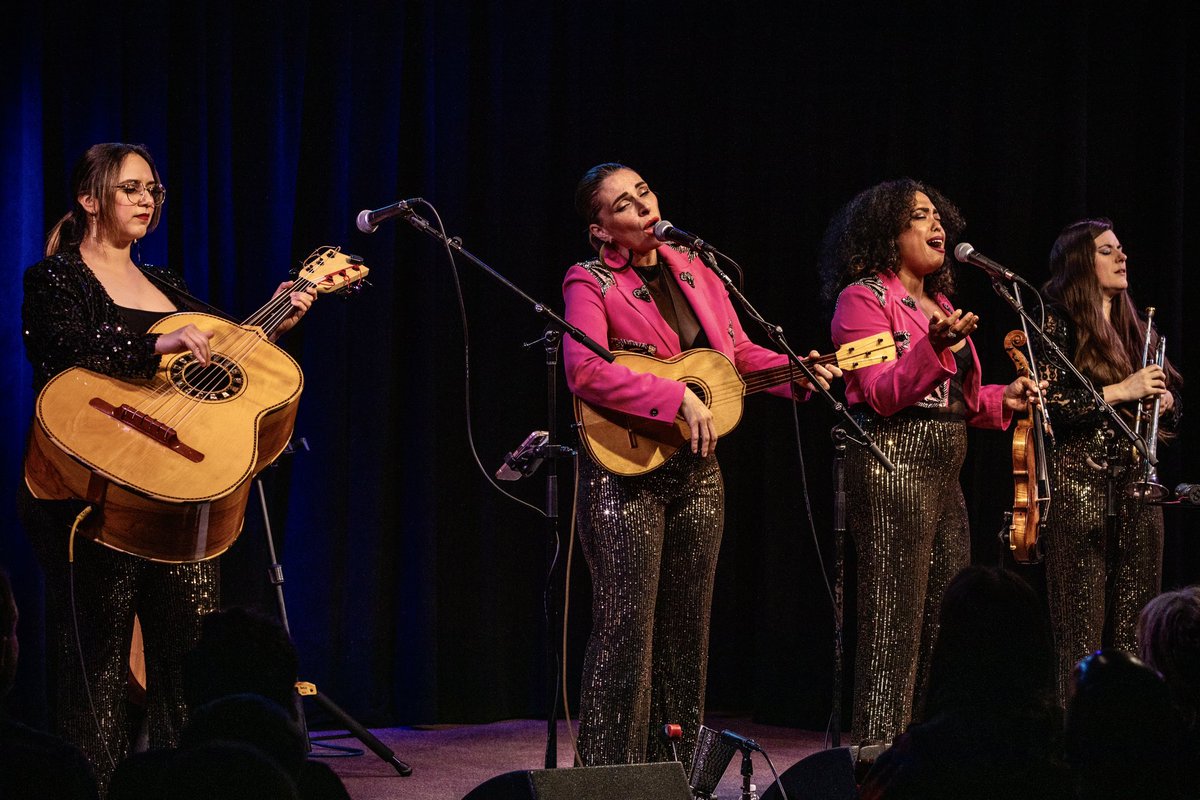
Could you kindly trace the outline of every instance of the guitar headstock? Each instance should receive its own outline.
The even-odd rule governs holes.
[[[838,348],[835,354],[838,365],[842,370],[851,370],[895,360],[897,355],[893,334],[889,331],[882,332],[847,343]]]
[[[313,284],[318,293],[335,293],[354,288],[361,288],[362,281],[370,271],[358,256],[342,253],[339,247],[327,246],[316,250],[307,257],[295,277]]]

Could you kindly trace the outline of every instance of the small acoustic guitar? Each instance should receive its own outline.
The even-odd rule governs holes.
[[[212,332],[210,364],[202,367],[191,353],[165,355],[155,375],[147,381],[128,381],[74,366],[51,379],[38,396],[25,462],[25,480],[33,496],[43,499],[80,499],[92,504],[94,511],[79,528],[81,534],[109,547],[144,558],[173,563],[197,561],[216,556],[229,547],[240,533],[252,478],[284,452],[292,432],[304,378],[298,364],[268,338],[291,313],[287,293],[280,294],[240,325],[209,314],[188,312],[169,315],[153,325],[149,332],[169,332],[190,323]],[[362,280],[369,271],[357,257],[341,253],[338,248],[320,248],[306,259],[290,291],[338,292]]]
[[[722,436],[734,429],[741,420],[745,395],[786,383],[797,378],[795,369],[787,364],[741,375],[728,357],[716,350],[700,348],[663,360],[637,353],[618,352],[614,362],[634,370],[685,383],[712,410],[717,435]],[[625,476],[646,474],[660,466],[684,444],[690,443],[690,430],[682,417],[670,422],[652,421],[593,405],[575,397],[574,402],[576,424],[583,446],[596,462],[612,473]],[[883,332],[842,345],[835,353],[804,360],[808,364],[837,364],[844,372],[896,359],[896,349],[891,332]]]

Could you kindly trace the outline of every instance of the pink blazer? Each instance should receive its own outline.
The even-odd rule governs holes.
[[[836,346],[886,330],[891,331],[896,341],[897,360],[845,372],[846,396],[849,405],[865,403],[881,415],[889,416],[910,406],[945,408],[949,400],[949,379],[957,370],[953,353],[948,348],[937,354],[927,338],[929,321],[897,277],[889,271],[882,271],[846,287],[839,296],[831,327],[831,336]],[[964,384],[964,399],[968,408],[967,423],[976,427],[1005,428],[1013,414],[1003,406],[1004,385],[981,385],[980,366],[973,342],[967,338],[974,367]],[[948,315],[954,308],[944,295],[938,294],[934,300]]]
[[[606,247],[606,263],[594,260],[574,265],[567,271],[563,286],[566,319],[609,350],[632,350],[664,359],[681,353],[679,337],[664,319],[638,274]],[[639,372],[606,361],[572,339],[565,336],[564,359],[567,382],[571,392],[586,402],[646,419],[671,423],[679,411],[685,386],[680,382]],[[729,356],[740,373],[782,365],[788,357],[752,343],[743,330],[723,284],[692,250],[663,244],[657,250],[690,303],[711,347]],[[769,390],[777,395],[791,396],[787,384]]]

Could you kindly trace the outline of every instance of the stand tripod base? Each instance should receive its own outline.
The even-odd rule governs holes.
[[[314,684],[306,682],[298,682],[295,687],[301,696],[310,697],[323,709],[335,717],[349,732],[382,760],[393,766],[400,776],[407,777],[412,774],[412,768],[396,756],[394,752],[385,745],[376,737],[328,698],[318,692]]]

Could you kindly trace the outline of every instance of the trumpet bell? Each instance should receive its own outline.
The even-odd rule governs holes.
[[[1160,503],[1170,499],[1171,491],[1164,485],[1151,481],[1137,481],[1128,488],[1128,495],[1145,503]]]

